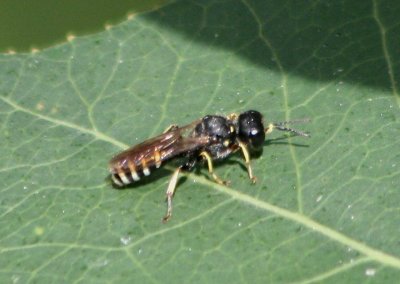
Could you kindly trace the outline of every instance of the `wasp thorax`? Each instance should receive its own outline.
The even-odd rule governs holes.
[[[251,110],[240,114],[238,118],[238,135],[240,140],[244,143],[248,145],[252,148],[258,148],[262,147],[264,142],[265,138],[264,126],[262,120],[262,115],[257,111]]]
[[[215,142],[226,144],[230,144],[234,142],[235,131],[231,124],[230,125],[225,117],[212,115],[209,115],[204,117],[200,123],[196,126],[195,130],[196,136],[209,136]]]

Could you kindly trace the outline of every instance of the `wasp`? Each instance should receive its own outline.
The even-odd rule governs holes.
[[[287,131],[300,136],[309,137],[308,133],[285,127],[288,123],[303,122],[307,120],[301,120],[271,123],[264,127],[262,114],[254,109],[238,114],[234,113],[226,116],[208,115],[185,126],[172,125],[159,136],[149,139],[114,156],[109,163],[109,168],[112,180],[116,186],[121,187],[131,184],[151,174],[151,172],[167,162],[176,161],[178,165],[171,177],[166,192],[167,212],[162,221],[166,222],[172,217],[172,201],[180,171],[191,171],[199,162],[203,161],[207,163],[209,172],[215,182],[224,185],[228,183],[217,176],[213,168],[213,161],[223,159],[238,151],[242,152],[249,177],[252,183],[256,182],[250,162],[250,152],[259,149],[263,146],[266,134],[270,133],[275,129],[283,131]]]

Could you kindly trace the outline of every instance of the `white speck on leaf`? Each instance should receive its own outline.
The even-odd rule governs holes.
[[[120,240],[123,245],[127,245],[131,242],[132,238],[129,236],[122,236],[120,239]]]
[[[93,262],[89,264],[89,267],[94,268],[99,267],[103,267],[107,265],[108,265],[109,261],[106,259],[98,259]]]
[[[374,276],[376,273],[376,269],[372,268],[367,268],[365,271],[365,275],[368,276]]]

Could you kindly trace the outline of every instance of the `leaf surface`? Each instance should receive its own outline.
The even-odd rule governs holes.
[[[211,283],[310,283],[314,282],[339,283],[394,283],[400,275],[399,221],[400,183],[399,95],[397,81],[399,77],[399,18],[395,16],[400,6],[366,1],[311,2],[306,5],[279,1],[207,1],[200,3],[178,1],[155,11],[137,16],[101,33],[84,37],[35,53],[0,56],[0,110],[2,154],[0,158],[0,283]],[[160,224],[166,208],[164,200],[170,168],[156,172],[146,181],[125,190],[113,190],[108,177],[107,163],[114,153],[160,133],[171,124],[183,125],[207,114],[226,114],[255,108],[264,113],[267,122],[309,117],[313,123],[294,126],[312,133],[312,138],[288,137],[281,132],[269,134],[262,155],[255,156],[251,162],[259,183],[250,185],[240,154],[216,165],[216,173],[232,182],[229,187],[219,186],[210,180],[205,169],[182,175],[174,201],[174,216],[167,225]]]

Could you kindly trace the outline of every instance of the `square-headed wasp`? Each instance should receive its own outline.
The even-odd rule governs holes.
[[[249,150],[262,148],[266,135],[274,129],[291,132],[297,135],[309,137],[309,134],[286,127],[285,125],[294,122],[305,122],[300,120],[275,123],[269,123],[265,129],[262,116],[258,111],[251,110],[238,114],[231,114],[227,116],[208,115],[185,126],[181,127],[172,124],[163,134],[145,141],[122,152],[112,158],[109,164],[109,168],[114,184],[121,187],[139,180],[143,177],[150,175],[150,171],[160,167],[163,163],[178,159],[179,165],[172,175],[166,192],[167,204],[167,212],[163,219],[164,222],[168,221],[172,215],[172,200],[180,171],[193,169],[197,162],[203,160],[207,162],[209,171],[216,183],[223,184],[228,183],[218,177],[213,170],[213,160],[224,159],[232,153],[241,150],[243,154],[249,177],[254,184],[256,180],[251,167]]]

